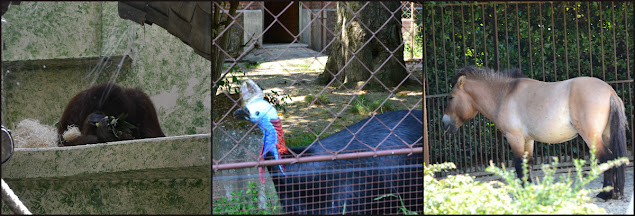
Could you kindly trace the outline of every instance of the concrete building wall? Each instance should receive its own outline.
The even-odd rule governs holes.
[[[320,51],[324,50],[323,54],[326,53],[327,46],[333,38],[335,36],[332,34],[337,34],[335,31],[335,26],[337,19],[336,9],[326,9],[322,11],[318,10],[313,10],[314,12],[313,16],[318,16],[315,20],[311,25],[311,30],[312,32],[311,37],[311,41],[308,46],[313,50]]]
[[[243,44],[248,43],[255,43],[262,45],[262,37],[258,36],[261,36],[263,32],[263,14],[262,10],[243,10],[244,15],[243,22],[244,27]],[[248,47],[251,45],[249,44],[244,47]]]
[[[315,2],[301,1],[299,7],[299,12],[300,16],[298,22],[300,35],[298,39],[300,43],[306,44],[313,50],[320,51],[326,47],[323,47],[331,41],[334,36],[325,29],[327,28],[333,31],[336,20],[336,14],[337,2]],[[253,43],[263,44],[262,37],[263,31],[268,27],[264,25],[264,13],[269,13],[264,10],[264,2],[260,1],[250,2],[240,1],[237,14],[243,13],[237,18],[237,24],[241,26],[232,26],[231,33],[233,38],[241,38],[241,41],[231,41],[228,51],[233,57],[237,57],[244,52]],[[257,42],[252,37],[258,38]],[[325,22],[324,26],[319,22]]]
[[[311,34],[312,36],[311,19],[313,16],[310,9],[306,9],[302,6],[301,5],[300,10],[299,31],[301,35],[300,35],[299,39],[301,43],[308,44],[310,48],[310,46],[312,39]]]

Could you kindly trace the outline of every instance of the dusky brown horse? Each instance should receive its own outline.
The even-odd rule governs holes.
[[[522,157],[526,151],[530,162],[533,156],[534,140],[546,143],[560,143],[573,139],[579,134],[590,148],[594,144],[597,157],[601,163],[624,156],[626,151],[626,121],[624,104],[610,85],[599,79],[591,77],[580,77],[557,82],[544,82],[524,77],[519,70],[496,72],[490,69],[468,66],[457,71],[451,82],[452,87],[451,96],[443,117],[444,128],[454,133],[468,120],[475,117],[479,112],[492,121],[505,136],[513,152],[517,176],[522,179]],[[600,193],[596,196],[603,199],[619,199],[623,194],[625,178],[623,165],[604,171],[604,186],[612,186],[614,190]]]

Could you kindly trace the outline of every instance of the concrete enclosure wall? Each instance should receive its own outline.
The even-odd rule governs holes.
[[[69,147],[59,147],[32,149],[28,148],[17,149],[9,162],[2,166],[2,177],[29,210],[35,214],[207,214],[211,214],[211,173],[210,136],[207,134],[147,139]],[[2,203],[2,213],[6,214],[12,212]]]
[[[21,119],[29,118],[38,119],[42,124],[52,125],[58,120],[66,104],[72,96],[94,84],[109,81],[117,83],[125,87],[139,87],[151,97],[157,111],[160,123],[167,136],[203,133],[209,133],[211,125],[209,117],[211,107],[210,74],[211,63],[193,52],[193,50],[178,39],[156,25],[141,25],[120,18],[117,11],[117,2],[22,2],[18,5],[12,5],[3,17],[6,22],[2,22],[2,124],[13,129]]]

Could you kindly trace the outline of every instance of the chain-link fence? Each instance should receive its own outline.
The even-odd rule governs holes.
[[[627,133],[627,154],[632,160],[633,140],[633,62],[633,2],[535,2],[450,4],[431,2],[425,4],[423,9],[424,61],[428,135],[430,163],[454,162],[458,169],[447,173],[469,173],[474,176],[492,174],[484,172],[490,160],[497,164],[512,165],[510,148],[501,132],[497,130],[493,123],[480,114],[460,128],[459,134],[445,133],[441,121],[447,102],[447,96],[451,90],[450,81],[456,70],[468,65],[477,65],[499,70],[519,68],[525,76],[542,81],[555,82],[581,76],[592,76],[603,80],[612,86],[624,102],[629,126]],[[557,156],[562,166],[571,166],[572,159],[589,157],[589,149],[580,137],[564,143],[556,144],[535,143],[534,164],[548,163],[552,156]]]
[[[422,50],[423,35],[416,33],[422,27],[422,16],[410,16],[421,12],[421,4],[408,2],[212,2],[212,65],[213,95],[212,99],[213,143],[213,214],[390,214],[414,212],[423,213],[423,76],[421,59],[416,59],[416,50]]]

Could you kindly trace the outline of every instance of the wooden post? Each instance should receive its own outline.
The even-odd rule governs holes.
[[[425,166],[430,164],[429,157],[428,135],[427,128],[427,124],[426,93],[425,88],[426,78],[425,71],[423,74],[423,83],[422,87],[423,97],[423,145],[423,154],[424,162]],[[422,60],[422,66],[423,66],[423,58]],[[422,71],[425,69],[422,67]]]

